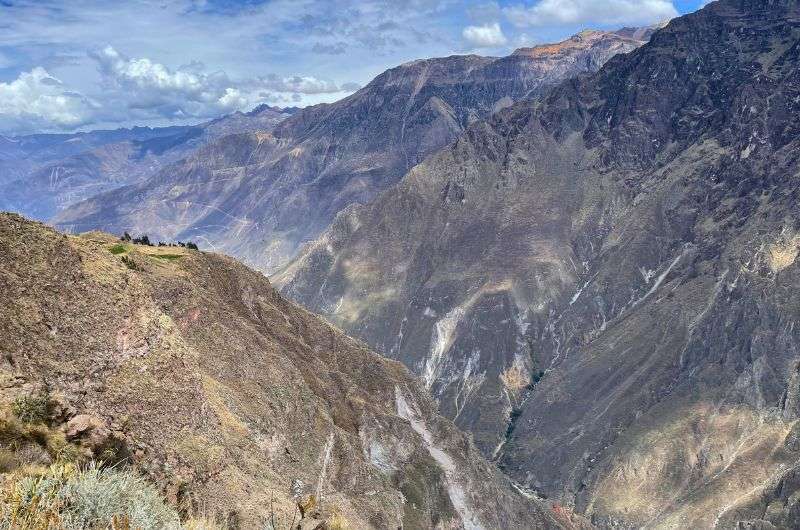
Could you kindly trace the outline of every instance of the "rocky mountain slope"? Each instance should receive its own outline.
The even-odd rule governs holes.
[[[37,219],[46,220],[73,204],[110,190],[138,182],[156,173],[163,167],[183,158],[200,147],[229,134],[257,131],[268,131],[296,110],[262,106],[249,113],[236,113],[195,126],[180,126],[159,128],[139,127],[134,128],[71,134],[43,134],[12,138],[0,138],[0,209],[18,212]]]
[[[321,320],[280,297],[263,276],[223,256],[180,248],[131,245],[99,232],[71,237],[12,214],[0,214],[0,403],[48,396],[51,421],[62,422],[66,439],[102,457],[129,463],[164,489],[171,503],[189,516],[198,514],[228,522],[228,528],[262,528],[275,512],[283,529],[298,499],[306,509],[302,529],[317,528],[334,515],[349,528],[437,528],[492,529],[573,527],[566,514],[522,495],[478,453],[467,437],[436,413],[434,404],[401,364],[381,358]],[[47,465],[50,457],[34,444],[19,453]],[[2,436],[8,436],[8,421],[2,418]]]
[[[799,526],[798,402],[800,250],[800,4],[795,0],[720,0],[695,13],[674,20],[637,51],[610,60],[597,74],[562,84],[537,103],[521,103],[469,128],[456,143],[411,170],[401,182],[368,205],[341,212],[332,226],[274,279],[284,293],[414,370],[437,398],[442,412],[474,435],[477,445],[518,481],[591,517],[600,526],[687,528],[786,528]]]
[[[412,167],[429,155],[452,142],[471,123],[521,99],[531,98],[566,78],[596,70],[612,56],[635,49],[649,36],[647,31],[624,30],[620,32],[585,32],[559,44],[521,50],[504,58],[461,56],[414,61],[383,73],[362,90],[337,103],[306,108],[279,125],[272,134],[257,133],[227,137],[139,185],[97,197],[72,208],[55,219],[61,227],[81,231],[97,228],[150,234],[163,239],[194,239],[242,259],[264,271],[272,271],[295,254],[300,245],[318,236],[338,212],[353,203],[364,203],[395,183]]]

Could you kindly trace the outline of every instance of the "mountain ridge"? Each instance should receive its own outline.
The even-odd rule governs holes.
[[[232,141],[222,140],[219,145],[118,196],[107,195],[75,206],[54,220],[59,226],[85,230],[101,227],[114,231],[146,232],[166,239],[206,239],[209,243],[267,272],[276,270],[307,241],[317,236],[338,213],[352,203],[364,203],[397,181],[412,166],[455,139],[469,123],[486,116],[517,100],[534,96],[565,77],[596,69],[613,54],[629,51],[643,42],[605,32],[595,35],[558,57],[513,55],[502,58],[462,56],[414,61],[382,73],[364,88],[338,102],[304,108],[276,127],[270,136],[239,138],[240,143],[250,146],[250,156],[242,157]],[[223,143],[231,148],[228,160]]]
[[[160,168],[183,158],[201,146],[228,134],[253,130],[269,130],[298,109],[284,109],[262,105],[248,113],[237,112],[196,125],[161,127],[136,127],[75,133],[27,135],[8,140],[14,149],[6,149],[7,156],[0,159],[0,209],[21,213],[42,220],[48,220],[64,208],[103,192],[135,183],[157,172]]]
[[[227,257],[182,248],[133,245],[99,232],[70,237],[14,214],[0,214],[0,367],[0,406],[15,398],[48,395],[67,426],[67,436],[89,448],[112,448],[123,465],[130,465],[165,491],[171,504],[183,514],[201,514],[243,528],[261,528],[274,516],[284,525],[300,501],[311,504],[301,521],[302,528],[325,528],[327,519],[338,514],[352,528],[572,528],[574,523],[539,500],[526,498],[477,453],[468,438],[435,413],[435,407],[401,364],[381,358],[311,314],[280,297],[264,277]],[[30,464],[49,465],[50,457],[21,447],[18,454]]]
[[[415,371],[439,400],[440,410],[475,437],[476,444],[520,483],[571,506],[600,526],[773,524],[792,527],[794,504],[778,507],[767,492],[796,468],[794,390],[798,338],[790,325],[798,307],[786,297],[796,280],[796,212],[800,87],[797,58],[800,12],[797,1],[763,2],[721,0],[696,13],[675,19],[635,52],[610,59],[597,74],[566,81],[535,102],[521,102],[471,126],[456,143],[412,169],[401,182],[370,203],[343,212],[326,232],[272,279],[282,292]],[[775,510],[762,517],[759,506]]]

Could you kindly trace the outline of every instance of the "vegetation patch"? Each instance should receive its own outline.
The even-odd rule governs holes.
[[[127,250],[126,246],[122,244],[116,244],[109,248],[110,252],[115,255],[123,254],[128,251]]]
[[[161,260],[168,261],[175,261],[184,257],[183,255],[177,254],[151,254],[150,257]]]
[[[145,234],[139,237],[132,237],[127,231],[120,237],[120,241],[137,245],[150,246],[157,246],[152,242],[150,241],[149,236]],[[192,241],[184,242],[179,241],[175,242],[167,243],[159,241],[157,244],[158,247],[175,247],[186,248],[190,250],[199,250],[198,245]]]
[[[0,473],[5,473],[26,465],[41,463],[49,463],[57,459],[69,461],[76,461],[79,457],[79,449],[74,445],[68,442],[62,431],[42,423],[26,423],[20,420],[15,413],[9,413],[8,409],[0,410]]]
[[[12,404],[12,411],[17,418],[25,423],[44,423],[48,415],[48,405],[49,399],[46,394],[40,394],[36,395],[25,395],[17,397]]]
[[[140,271],[141,269],[131,257],[130,259],[127,255],[122,257],[122,262],[125,264],[128,269],[136,271]]]
[[[8,479],[0,495],[0,529],[24,528],[37,529],[57,528],[72,529],[101,528],[134,528],[142,530],[172,528],[180,528],[180,520],[176,511],[167,505],[158,490],[144,479],[130,471],[112,468],[105,468],[94,463],[82,469],[71,463],[56,463],[43,470],[18,472]]]

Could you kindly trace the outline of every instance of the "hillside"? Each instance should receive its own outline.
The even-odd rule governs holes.
[[[39,134],[10,139],[0,137],[0,209],[17,212],[40,220],[47,220],[71,205],[99,194],[138,182],[156,173],[162,168],[184,158],[202,146],[229,134],[256,131],[268,131],[297,109],[281,109],[262,106],[247,114],[239,112],[195,126],[177,126],[158,128],[144,127],[70,134]]]
[[[314,495],[302,528],[317,528],[334,515],[347,522],[347,528],[558,528],[572,525],[561,510],[557,522],[547,505],[519,494],[451,423],[436,414],[434,404],[401,364],[384,359],[278,295],[264,277],[223,256],[181,248],[132,245],[100,232],[71,237],[12,214],[0,215],[0,404],[46,395],[51,402],[51,427],[99,457],[126,462],[162,489],[173,506],[183,514],[198,514],[242,528],[262,528],[272,511],[291,513],[297,499],[305,502]],[[32,445],[19,448],[19,458],[46,465],[52,458]],[[8,421],[1,419],[0,439],[8,434]]]
[[[420,374],[447,417],[472,434],[479,448],[519,482],[588,516],[600,527],[789,528],[798,526],[797,370],[800,365],[798,286],[800,158],[800,4],[795,0],[720,0],[693,14],[675,19],[635,52],[610,60],[597,74],[565,82],[536,103],[520,103],[468,128],[459,141],[412,169],[401,182],[365,206],[348,209],[291,264],[273,277],[282,292]]]
[[[637,48],[648,33],[624,32],[584,32],[564,42],[530,53],[524,50],[503,58],[464,56],[419,60],[386,71],[358,92],[338,102],[303,109],[279,125],[271,134],[254,133],[226,137],[139,185],[93,198],[71,208],[56,218],[57,225],[77,232],[99,228],[116,232],[147,233],[162,239],[198,239],[269,273],[294,256],[301,245],[321,234],[337,213],[353,203],[365,203],[396,182],[413,166],[456,139],[469,124],[522,99],[531,98],[565,79],[586,72],[594,72],[611,57]]]

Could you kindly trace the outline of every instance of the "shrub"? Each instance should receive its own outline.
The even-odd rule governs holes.
[[[14,452],[8,449],[4,448],[0,448],[0,473],[6,473],[16,468],[18,464],[16,456]]]
[[[27,395],[17,397],[12,404],[12,411],[16,417],[25,423],[43,423],[47,419],[48,413],[48,405],[49,399],[47,395],[43,393],[36,395]]]
[[[23,528],[58,528],[71,529],[123,527],[147,530],[152,529],[181,528],[177,512],[168,506],[158,491],[141,477],[129,471],[111,468],[102,468],[94,463],[82,470],[71,464],[58,463],[41,472],[15,476],[0,497],[0,529]]]
[[[184,255],[176,254],[153,254],[149,256],[155,259],[157,259],[169,261],[174,261],[182,258],[183,256]]]
[[[47,454],[49,458],[64,461],[78,461],[81,456],[78,447],[68,442],[63,432],[59,428],[51,427],[44,423],[25,423],[4,407],[0,412],[0,456],[0,467],[8,471],[19,466],[36,463],[35,457],[33,461],[29,460],[30,454],[26,454],[26,448],[31,448],[37,446]],[[36,451],[32,455],[36,457]]]
[[[116,244],[109,248],[109,250],[112,254],[117,255],[125,253],[127,249],[126,248],[123,244]]]
[[[186,248],[190,249],[191,250],[199,250],[197,244],[196,244],[193,242],[190,241],[186,243]]]
[[[122,262],[125,264],[128,269],[136,271],[138,271],[142,269],[137,265],[133,259],[126,256],[122,256]]]
[[[349,526],[346,520],[339,512],[335,512],[331,517],[328,523],[328,528],[331,530],[348,530]]]

